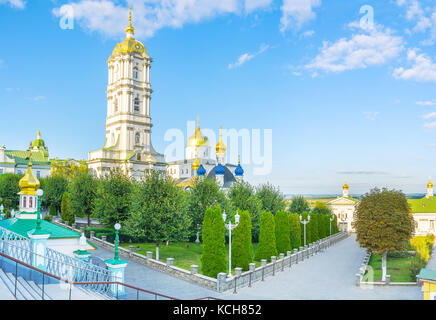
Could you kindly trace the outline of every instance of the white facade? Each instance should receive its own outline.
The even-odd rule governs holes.
[[[130,23],[126,31],[126,39],[117,45],[108,60],[107,112],[106,123],[106,142],[102,149],[89,152],[88,159],[88,167],[91,172],[98,176],[104,175],[112,169],[119,168],[127,174],[139,179],[151,170],[165,170],[166,166],[163,155],[156,152],[152,146],[151,137],[151,130],[152,126],[150,114],[151,87],[150,76],[150,71],[152,59],[148,56],[144,45],[133,38],[133,28]]]
[[[345,183],[343,187],[343,196],[335,199],[327,203],[332,211],[337,217],[338,227],[340,231],[354,232],[355,230],[352,225],[352,223],[354,220],[354,214],[358,201],[349,197],[349,186]]]

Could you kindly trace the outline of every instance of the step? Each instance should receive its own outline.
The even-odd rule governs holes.
[[[17,288],[17,293],[18,291],[24,296],[25,300],[35,300],[36,298],[29,292],[25,286],[23,286],[17,279],[17,284],[16,282]],[[6,273],[9,278],[14,284],[15,286],[15,275],[14,275],[11,273]]]
[[[33,287],[29,285],[29,284],[23,277],[19,276],[18,279],[18,283],[25,289],[26,289],[33,298],[33,300],[40,300],[41,298],[39,292],[35,291]]]
[[[30,281],[30,280],[26,282],[33,288],[36,293],[37,291],[38,296],[42,299],[42,285],[40,286],[33,281]],[[53,300],[47,293],[47,292],[44,291],[44,300]]]
[[[45,286],[45,289],[49,296],[50,296],[55,300],[70,300],[70,292],[69,285],[50,284]],[[96,296],[79,289],[79,287],[72,285],[71,290],[71,300],[97,300]]]
[[[13,294],[6,285],[3,281],[4,280],[0,279],[0,300],[15,300],[15,298]]]
[[[2,269],[0,269],[0,282],[2,285],[2,292],[4,289],[4,295],[7,296],[10,294],[13,298],[15,301],[16,299],[14,295],[14,290],[11,286],[9,279],[6,275]]]
[[[14,295],[15,289],[15,281],[11,281],[11,280],[5,272],[1,269],[0,270],[0,276],[5,284],[8,288],[10,292]],[[23,294],[17,289],[16,296],[16,300],[26,300]]]
[[[110,298],[110,297],[95,291],[79,286],[76,287],[76,288],[81,291],[90,296],[96,297],[95,298],[95,299],[100,300],[109,300]]]

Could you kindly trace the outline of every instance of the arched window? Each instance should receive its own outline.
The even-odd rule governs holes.
[[[33,197],[29,197],[29,208],[33,208]]]
[[[133,69],[133,77],[134,79],[138,79],[138,67],[135,66]]]
[[[138,95],[134,100],[134,110],[135,112],[139,112],[140,110],[140,101]]]
[[[135,144],[138,145],[140,144],[140,133],[136,133],[135,136]]]
[[[26,197],[23,197],[23,206],[25,209],[27,204],[26,201]]]
[[[141,160],[141,156],[138,152],[137,156],[137,160],[140,161]]]

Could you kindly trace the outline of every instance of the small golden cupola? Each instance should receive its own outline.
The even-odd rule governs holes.
[[[223,141],[222,136],[222,125],[220,128],[219,139],[218,143],[216,145],[216,154],[223,154],[225,153],[227,148]]]
[[[20,191],[21,189],[21,194],[30,195],[36,195],[36,191],[38,190],[40,186],[40,182],[39,181],[34,175],[32,169],[31,156],[29,156],[29,161],[27,170],[24,176],[20,179],[19,183]]]
[[[346,184],[346,180],[343,186],[343,190],[349,190],[349,187],[347,183]]]
[[[200,166],[200,164],[197,158],[197,156],[192,164],[192,169],[195,174]]]
[[[433,188],[433,185],[430,178],[429,181],[427,185],[427,188]]]

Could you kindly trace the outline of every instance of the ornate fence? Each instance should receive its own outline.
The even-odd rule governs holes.
[[[78,259],[46,247],[46,252],[45,256],[40,258],[45,259],[46,267],[45,271],[60,278],[73,282],[92,282],[93,284],[83,285],[87,288],[102,293],[109,293],[109,284],[102,284],[97,282],[107,282],[112,281],[110,274],[108,270],[99,266]],[[30,240],[20,235],[0,227],[0,252],[5,254],[18,260],[31,265],[32,259],[37,254],[31,250]]]

